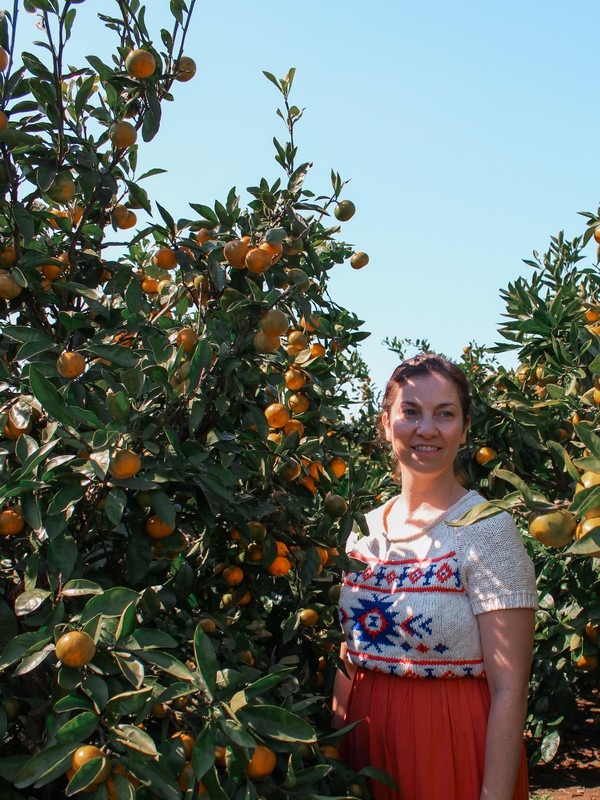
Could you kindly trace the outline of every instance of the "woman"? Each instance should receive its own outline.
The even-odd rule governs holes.
[[[371,789],[374,800],[528,800],[528,791],[523,732],[537,598],[534,571],[510,514],[503,513],[468,526],[450,525],[484,499],[474,491],[467,491],[454,477],[454,462],[460,446],[465,443],[470,417],[470,391],[464,375],[456,365],[437,355],[422,354],[399,365],[384,390],[382,422],[387,440],[392,446],[402,493],[366,515],[370,536],[352,533],[347,544],[347,552],[367,565],[363,572],[345,573],[340,598],[340,619],[347,639],[341,654],[349,675],[338,672],[334,692],[334,726],[358,723],[343,739],[343,758],[356,769],[369,765],[385,770],[397,782],[397,790],[375,780]]]

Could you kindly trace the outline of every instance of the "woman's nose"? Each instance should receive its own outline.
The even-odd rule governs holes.
[[[427,436],[435,434],[436,430],[435,422],[432,416],[424,414],[422,414],[417,421],[417,432],[421,435]]]

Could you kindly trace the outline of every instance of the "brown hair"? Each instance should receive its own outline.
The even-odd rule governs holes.
[[[466,376],[456,364],[442,356],[432,353],[421,353],[401,363],[394,371],[386,385],[382,402],[382,411],[389,414],[397,393],[399,385],[405,381],[415,376],[422,376],[434,373],[438,373],[453,383],[457,390],[459,396],[464,422],[466,423],[470,417],[471,401],[471,390]]]

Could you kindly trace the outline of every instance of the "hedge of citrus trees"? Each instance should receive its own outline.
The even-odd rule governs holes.
[[[335,237],[355,209],[335,171],[328,194],[317,196],[304,185],[310,164],[298,162],[292,131],[302,112],[289,101],[293,69],[282,79],[266,74],[279,91],[288,141],[274,141],[281,177],[250,188],[251,202],[243,209],[235,190],[213,205],[191,203],[190,219],[177,220],[150,197],[137,168],[138,148],[159,133],[163,101],[177,99],[178,84],[194,78],[195,63],[183,49],[194,3],[170,0],[171,29],[152,32],[152,6],[118,0],[100,18],[115,36],[115,49],[74,68],[68,56],[81,0],[26,0],[0,17],[0,289],[2,402],[0,408],[0,733],[0,794],[10,800],[81,795],[93,798],[254,798],[365,797],[368,771],[355,776],[338,760],[339,733],[331,731],[329,700],[340,634],[336,622],[337,578],[347,559],[338,550],[356,511],[373,501],[348,466],[352,431],[345,418],[353,374],[362,367],[354,348],[365,335],[356,316],[336,304],[326,293],[329,270],[362,268],[369,258]],[[38,14],[41,43],[20,53],[14,48],[22,9]]]

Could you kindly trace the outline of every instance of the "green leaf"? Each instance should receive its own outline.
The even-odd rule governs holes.
[[[136,592],[130,589],[123,587],[116,587],[106,591],[101,595],[94,597],[88,601],[82,613],[81,620],[83,624],[98,614],[105,616],[111,616],[120,617],[123,612],[131,602],[138,603],[140,595]]]
[[[211,728],[205,727],[198,735],[194,744],[191,758],[194,774],[197,780],[201,780],[209,769],[213,766],[215,759],[215,745],[213,732]]]
[[[84,741],[89,738],[98,726],[98,718],[96,714],[91,711],[84,711],[66,722],[63,726],[59,728],[56,735],[58,742],[74,742],[79,743]]]
[[[152,738],[146,733],[136,726],[127,724],[120,724],[111,728],[111,733],[117,743],[126,747],[131,750],[145,754],[153,758],[158,758],[158,752]]]
[[[197,625],[194,635],[194,652],[197,665],[204,684],[208,693],[211,697],[215,694],[216,686],[217,660],[213,646],[207,634]]]
[[[180,661],[171,655],[157,650],[151,651],[132,651],[142,660],[155,666],[167,673],[182,680],[193,681],[193,676],[189,669]]]
[[[26,656],[34,652],[41,650],[47,644],[52,641],[52,637],[48,635],[45,631],[31,631],[19,635],[12,639],[6,647],[0,658],[0,671],[16,663]]]
[[[478,504],[457,520],[447,521],[446,524],[453,526],[467,526],[479,521],[490,517],[496,515],[502,511],[509,510],[516,504],[512,501],[488,501]]]
[[[94,595],[103,594],[103,589],[95,582],[84,579],[75,579],[67,582],[64,586],[62,592],[64,596],[71,597],[85,596],[90,594]]]
[[[600,519],[599,522],[599,526],[591,530],[580,538],[574,541],[572,545],[568,548],[567,552],[576,555],[583,555],[595,557],[600,557]]]
[[[91,759],[78,769],[71,779],[65,791],[66,796],[70,797],[84,791],[93,785],[102,771],[106,766],[109,760],[104,756]]]
[[[145,95],[148,103],[143,119],[142,130],[142,137],[145,142],[151,141],[159,130],[161,118],[161,109],[160,102],[156,94],[156,90],[151,86],[147,86]]]
[[[315,729],[309,723],[295,714],[277,706],[265,705],[261,706],[246,706],[237,713],[241,722],[251,726],[260,736],[267,736],[281,741],[312,742],[316,741]]]
[[[48,591],[37,588],[21,593],[15,600],[14,608],[16,616],[23,616],[37,611],[46,600],[53,594]]]
[[[138,689],[142,686],[145,676],[145,672],[143,664],[134,656],[130,653],[118,651],[113,651],[111,654],[122,674],[134,688]]]
[[[106,707],[107,714],[111,714],[119,717],[131,715],[139,713],[146,704],[148,699],[152,694],[152,687],[146,687],[139,690],[130,692],[126,692],[116,695],[109,700]]]
[[[18,788],[23,788],[34,784],[38,787],[44,785],[65,772],[69,765],[73,754],[77,746],[72,743],[56,745],[41,751],[32,757],[18,773],[13,784]]]
[[[29,371],[29,379],[32,392],[46,412],[57,420],[67,424],[71,424],[71,418],[64,402],[58,391],[51,382],[40,373],[34,366],[30,366]]]

